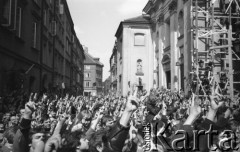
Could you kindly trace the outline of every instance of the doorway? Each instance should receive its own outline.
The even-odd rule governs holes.
[[[171,72],[170,71],[166,71],[166,77],[167,89],[171,89]]]

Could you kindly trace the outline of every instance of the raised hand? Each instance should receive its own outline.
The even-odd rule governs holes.
[[[189,115],[187,119],[184,123],[184,125],[192,125],[193,123],[200,114],[201,112],[201,107],[199,106],[199,102],[196,102],[196,98],[194,93],[192,96],[191,106],[190,107],[190,111]]]
[[[36,102],[38,94],[39,93],[35,93],[33,99],[34,102]]]
[[[47,99],[47,95],[44,93],[42,97],[42,101],[45,101]]]
[[[128,101],[127,101],[125,109],[121,117],[119,122],[120,122],[121,125],[125,127],[129,126],[128,124],[132,114],[133,114],[133,112],[137,110],[138,105],[138,101],[137,96],[138,88],[136,87],[133,95],[128,97]]]
[[[55,152],[59,149],[57,148],[61,148],[61,137],[60,132],[64,122],[65,122],[67,117],[66,114],[62,114],[64,115],[61,115],[58,121],[57,125],[54,130],[53,134],[47,141],[45,145],[44,152]]]
[[[196,96],[193,92],[192,99],[192,100],[190,108],[190,115],[197,116],[195,117],[199,116],[199,115],[201,112],[201,106],[200,108],[199,103],[200,102],[196,101]]]
[[[29,102],[25,104],[24,118],[27,119],[31,119],[33,113],[36,109],[35,104],[33,101],[29,101]]]
[[[33,97],[34,93],[31,93],[29,97],[29,102],[33,100]]]
[[[138,101],[137,96],[138,88],[136,87],[134,92],[133,95],[128,98],[128,101],[127,101],[125,110],[128,112],[135,112],[133,111],[137,110],[138,105]]]
[[[220,107],[223,105],[224,101],[222,99],[223,96],[218,92],[218,88],[217,86],[215,90],[213,86],[212,91],[212,95],[210,97],[210,103],[211,107],[210,105],[210,110],[214,110],[215,111]]]

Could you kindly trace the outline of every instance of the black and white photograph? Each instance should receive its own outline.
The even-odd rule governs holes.
[[[0,0],[0,152],[240,152],[240,0]]]

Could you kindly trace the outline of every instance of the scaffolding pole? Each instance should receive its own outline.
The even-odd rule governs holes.
[[[234,84],[238,84],[240,82],[235,82],[233,77],[234,73],[233,61],[240,60],[236,52],[232,49],[232,45],[234,40],[233,38],[232,19],[240,19],[236,12],[232,13],[232,5],[236,5],[236,11],[240,10],[239,6],[238,1],[234,0],[225,1],[205,0],[191,0],[192,20],[192,39],[193,43],[192,48],[193,55],[192,64],[192,69],[191,73],[193,82],[192,87],[195,88],[194,92],[200,97],[208,97],[206,96],[215,93],[210,91],[212,87],[216,87],[220,88],[220,92],[232,100],[234,100]],[[224,80],[222,74],[228,75]],[[219,87],[223,83],[225,87]],[[233,55],[237,56],[234,59]]]

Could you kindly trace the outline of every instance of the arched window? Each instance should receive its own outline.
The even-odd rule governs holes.
[[[144,46],[145,44],[145,35],[142,33],[136,33],[134,36],[134,45],[137,46]]]
[[[142,61],[143,60],[139,59],[137,61],[137,73],[139,74],[143,73],[142,68]]]

